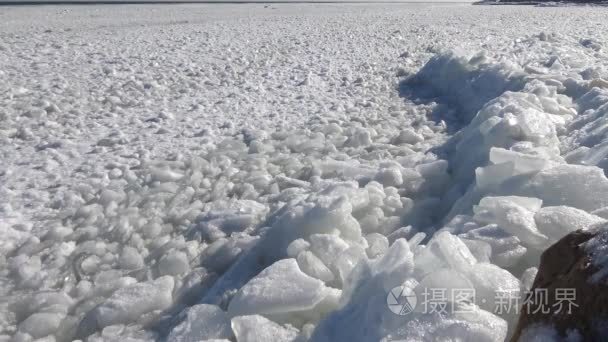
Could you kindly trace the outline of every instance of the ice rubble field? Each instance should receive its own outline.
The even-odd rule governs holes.
[[[0,341],[43,341],[197,341],[219,339],[238,341],[339,341],[420,340],[503,341],[514,327],[515,314],[497,315],[494,304],[496,292],[507,291],[515,297],[532,285],[541,251],[569,232],[608,220],[608,99],[607,8],[478,7],[447,5],[258,5],[11,7],[0,8],[0,261]],[[414,289],[467,287],[476,290],[475,304],[464,313],[428,314],[418,309],[405,316],[394,315],[385,304],[388,291],[402,284]],[[606,258],[605,245],[592,241],[600,267]],[[601,268],[589,281],[602,281],[608,271]]]

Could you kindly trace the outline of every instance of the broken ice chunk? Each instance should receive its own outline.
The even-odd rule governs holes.
[[[381,168],[375,176],[374,180],[380,183],[386,187],[391,186],[399,186],[403,183],[403,179],[402,174],[400,170],[396,168]]]
[[[499,253],[495,253],[492,258],[492,261],[497,265],[501,267],[506,268],[511,267],[517,264],[520,260],[527,252],[527,248],[520,245],[517,245],[511,249]]]
[[[379,255],[383,254],[389,247],[389,242],[387,238],[383,235],[378,233],[372,233],[365,236],[369,247],[368,247],[366,251],[369,258],[374,258]]]
[[[513,163],[513,171],[515,176],[516,175],[537,172],[544,168],[549,164],[547,159],[537,157],[522,153],[494,147],[490,149],[490,161],[494,164],[500,164],[509,162]]]
[[[520,245],[520,241],[517,237],[510,234],[495,224],[491,224],[486,226],[474,229],[460,235],[461,238],[470,240],[484,242],[489,244],[492,252],[491,261],[501,267],[510,267],[517,263],[522,256],[527,252],[526,248]]]
[[[310,276],[314,278],[319,279],[327,283],[334,279],[334,274],[325,266],[326,265],[310,251],[302,251],[297,257],[297,261],[300,268],[303,272]]]
[[[414,269],[414,256],[410,249],[406,239],[398,239],[391,246],[383,256],[372,261],[372,269],[375,274],[384,278],[384,282],[387,286],[402,283],[405,279],[411,275]],[[388,286],[387,289],[391,289]]]
[[[534,280],[538,272],[538,268],[534,267],[533,267],[526,269],[522,275],[520,280],[522,285],[522,290],[525,291],[530,291],[532,288]]]
[[[497,316],[474,305],[470,305],[453,313],[447,315],[424,315],[411,319],[407,324],[407,329],[402,328],[403,323],[394,330],[391,334],[391,340],[408,341],[466,341],[485,342],[504,341],[507,336],[507,331],[508,325],[505,320]]]
[[[460,272],[454,269],[446,268],[442,268],[440,269],[434,270],[423,278],[420,282],[415,291],[419,299],[420,298],[424,298],[424,294],[427,293],[433,289],[446,289],[447,293],[452,293],[456,290],[471,290],[468,297],[459,298],[460,300],[467,301],[474,301],[474,288],[472,283]],[[424,305],[420,305],[415,309],[420,310],[424,310]],[[462,293],[469,293],[468,291]]]
[[[159,261],[158,266],[158,270],[161,275],[177,275],[186,273],[190,269],[188,257],[185,252],[173,250],[167,254],[162,257]]]
[[[463,270],[468,268],[477,263],[477,261],[464,242],[456,236],[446,231],[443,231],[436,234],[429,243],[428,246],[433,253],[443,259],[445,263],[458,270]]]
[[[475,220],[481,223],[495,223],[508,232],[518,237],[524,243],[533,246],[546,246],[548,238],[538,231],[534,218],[534,212],[539,210],[542,203],[540,199],[514,196],[491,197],[489,196],[482,198],[478,205],[473,208]]]
[[[605,219],[608,219],[608,207],[604,207],[592,211],[591,214],[598,216]]]
[[[125,246],[123,249],[119,259],[119,264],[121,268],[129,270],[133,270],[141,268],[144,266],[144,261],[142,257],[136,249],[130,246]]]
[[[392,245],[396,240],[401,238],[406,239],[414,233],[412,233],[413,227],[411,226],[407,226],[405,227],[401,227],[395,230],[387,236],[388,242],[389,240],[389,245]]]
[[[495,186],[499,185],[509,178],[513,176],[515,167],[513,162],[506,162],[506,163],[484,166],[486,167],[479,167],[475,169],[475,180],[477,188],[482,189],[486,189]]]
[[[461,239],[465,244],[470,251],[478,262],[490,262],[490,258],[492,254],[492,250],[491,245],[483,241],[473,240]]]
[[[413,130],[411,129],[403,129],[399,134],[398,136],[394,138],[394,143],[397,144],[408,144],[415,145],[415,144],[424,140],[424,137]]]
[[[426,233],[421,232],[417,232],[412,238],[408,240],[408,244],[411,250],[415,250],[426,237]]]
[[[521,133],[526,140],[535,141],[546,139],[555,138],[556,134],[556,129],[554,123],[548,119],[546,114],[535,109],[531,108],[527,108],[525,111],[516,115],[519,128]]]
[[[491,311],[495,309],[494,302],[497,292],[513,301],[519,298],[520,285],[520,281],[509,272],[493,264],[487,263],[479,263],[462,273],[472,284],[475,289],[476,302],[485,310]]]
[[[284,327],[259,315],[251,315],[247,316],[241,316],[233,318],[231,323],[237,342],[289,342],[294,340],[297,338],[299,331],[290,326]]]
[[[45,312],[39,312],[31,315],[19,324],[19,332],[29,335],[34,338],[42,338],[55,332],[60,326],[62,321],[65,317],[65,313]]]
[[[342,307],[326,316],[318,325],[311,337],[311,341],[379,341],[386,336],[387,328],[396,324],[403,328],[403,319],[396,320],[397,316],[387,309],[387,293],[396,286],[403,285],[413,289],[417,284],[416,280],[407,277],[413,272],[413,256],[409,249],[407,242],[403,239],[398,239],[389,249],[384,256],[368,263],[362,262],[354,269],[347,285],[343,291],[341,301]]]
[[[606,222],[606,220],[600,217],[588,213],[582,210],[566,206],[553,206],[540,209],[534,216],[538,229],[549,238],[551,242],[555,242],[571,232],[580,229],[586,229],[600,223]]]
[[[311,250],[315,255],[337,275],[338,274],[337,269],[334,265],[340,257],[350,246],[338,236],[327,234],[315,234],[310,236]]]
[[[174,328],[170,333],[166,342],[186,342],[210,339],[230,338],[232,334],[230,327],[230,320],[226,313],[217,306],[206,304],[200,304],[192,307],[187,310],[187,315],[186,319]]]
[[[353,245],[348,249],[341,254],[339,258],[334,264],[338,271],[339,276],[342,284],[346,283],[346,280],[350,273],[357,264],[362,260],[367,260],[367,256],[364,248],[357,245]]]
[[[267,314],[307,310],[313,307],[325,297],[326,289],[322,281],[308,276],[301,271],[295,259],[284,259],[276,262],[261,272],[242,287],[232,299],[228,307],[228,312],[232,317],[240,315],[255,314],[253,313]]]
[[[83,322],[88,327],[94,326],[101,328],[116,324],[124,324],[137,321],[144,314],[157,310],[163,310],[169,307],[173,302],[172,297],[172,293],[174,286],[174,281],[172,277],[168,276],[164,276],[155,280],[142,283],[135,284],[121,288],[112,294],[106,301],[90,312]]]
[[[301,252],[306,250],[310,247],[310,243],[305,240],[300,238],[293,241],[287,246],[287,255],[290,257],[294,258],[298,256]]]
[[[544,204],[550,206],[561,205],[565,205],[589,211],[608,206],[608,180],[601,169],[594,166],[590,166],[563,164],[551,168],[545,169],[536,174],[532,179],[522,185],[519,194],[537,197],[543,200]]]
[[[302,220],[302,224],[299,231],[306,235],[318,233],[325,233],[337,228],[345,239],[356,240],[361,237],[361,230],[359,224],[352,216],[352,206],[346,196],[341,196],[337,198],[327,198],[319,203],[309,210],[306,213]]]
[[[359,128],[350,136],[348,138],[344,145],[350,147],[359,147],[371,145],[372,143],[371,135],[369,131],[365,129],[361,128]]]
[[[150,174],[153,180],[161,182],[170,182],[179,180],[184,177],[183,174],[177,172],[172,170],[168,166],[164,165],[159,167],[151,167]]]

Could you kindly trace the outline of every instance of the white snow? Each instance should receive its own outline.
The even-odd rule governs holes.
[[[0,15],[0,294],[0,340],[173,341],[210,340],[264,341],[304,341],[449,340],[502,341],[512,332],[517,315],[495,312],[494,299],[499,290],[515,296],[532,285],[542,251],[570,231],[603,225],[608,217],[608,123],[608,62],[605,19],[608,9],[596,7],[551,8],[433,4],[202,4],[194,5],[56,6],[4,7]],[[469,288],[476,292],[474,303],[447,302],[448,308],[468,308],[467,312],[427,313],[419,306],[408,315],[396,315],[387,306],[387,293],[401,285],[419,295],[429,288]],[[605,280],[607,259],[605,233],[586,244],[599,271],[590,281]],[[555,333],[542,328],[525,332],[537,340]]]

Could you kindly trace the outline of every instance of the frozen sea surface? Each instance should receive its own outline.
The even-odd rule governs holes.
[[[496,296],[516,301],[531,285],[541,251],[570,231],[603,224],[608,216],[608,70],[607,9],[594,7],[550,8],[432,4],[227,4],[223,5],[26,6],[0,7],[0,340],[17,341],[152,341],[196,341],[218,339],[242,341],[327,341],[432,340],[503,341],[510,333],[517,315],[494,307]],[[473,289],[476,298],[445,298],[446,312],[431,312],[419,306],[405,315],[394,314],[389,297],[399,285],[422,298],[427,289]],[[608,274],[600,270],[593,281]]]

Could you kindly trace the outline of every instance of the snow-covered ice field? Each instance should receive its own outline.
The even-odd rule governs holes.
[[[608,7],[549,8],[434,4],[246,4],[240,5],[137,5],[0,7],[0,341],[198,341],[216,339],[236,341],[503,341],[513,329],[518,315],[496,309],[498,295],[514,301],[532,285],[541,252],[568,232],[608,220],[608,39]],[[448,298],[445,313],[420,308],[401,315],[393,313],[390,290],[401,285],[421,303],[426,289],[471,289],[475,297]]]

